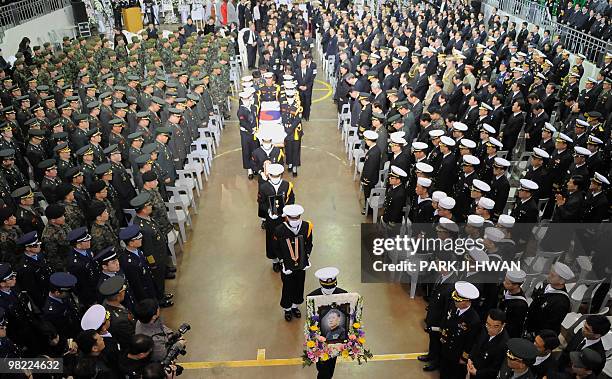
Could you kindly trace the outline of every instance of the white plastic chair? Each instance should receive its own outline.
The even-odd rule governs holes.
[[[187,242],[186,225],[192,228],[192,221],[189,212],[188,208],[177,202],[166,202],[166,207],[168,211],[168,217],[171,223],[178,225],[182,242]]]
[[[566,287],[572,287],[568,289],[568,293],[572,306],[571,308],[572,312],[577,312],[580,306],[584,302],[591,302],[593,298],[593,295],[606,278],[601,278],[603,279],[595,280],[583,279],[579,280],[575,283],[566,284]]]
[[[196,173],[199,182],[202,183],[202,179],[201,178],[203,174],[208,182],[208,174],[206,171],[204,164],[201,163],[198,157],[188,155],[187,162],[184,166],[184,170],[188,170]],[[203,188],[203,185],[200,187]]]
[[[341,129],[342,124],[346,118],[350,118],[350,103],[346,103],[342,105],[340,113],[338,115],[338,129]]]
[[[194,190],[196,195],[199,199],[200,195],[200,189],[199,185],[192,172],[183,170],[177,170],[178,177],[175,181],[175,185],[191,189],[193,194]]]
[[[354,171],[353,180],[357,180],[356,179],[361,173],[362,172],[365,159],[365,153],[362,149],[358,149],[353,152],[354,163],[355,163],[354,167]]]
[[[168,241],[168,247],[171,254],[171,259],[174,266],[176,266],[177,262],[175,246],[178,241],[179,243],[179,240],[177,236],[177,231],[173,230],[168,233],[167,237]]]
[[[374,222],[378,222],[378,215],[379,209],[383,207],[385,196],[385,192],[386,192],[385,188],[376,187],[371,190],[370,197],[366,201],[366,216],[371,207],[373,211],[373,218]]]
[[[191,208],[196,215],[198,212],[194,197],[190,189],[185,187],[175,186],[168,186],[166,188],[168,192],[172,193],[172,196],[170,198],[170,202],[179,202],[183,207],[187,208]]]

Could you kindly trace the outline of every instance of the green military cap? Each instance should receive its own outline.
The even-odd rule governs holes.
[[[23,95],[16,98],[17,101],[22,101],[27,100],[29,101],[30,99],[28,95]]]
[[[111,68],[111,65],[109,61],[103,61],[100,66],[100,68],[104,68],[109,69]],[[110,74],[106,74],[101,77],[99,78],[105,81],[107,77],[111,77],[113,76],[112,73],[108,73]]]
[[[177,41],[174,42],[173,43],[172,41],[171,46],[173,49],[179,47],[179,42]]]
[[[88,77],[91,75],[86,71],[82,72],[79,72],[78,77],[79,78]],[[85,66],[80,64],[81,68]]]
[[[65,41],[69,41],[70,39],[70,37],[66,36],[64,36],[62,40],[65,42]]]
[[[82,87],[86,89],[86,90],[91,89],[97,90],[97,86],[94,84],[88,84]]]
[[[184,103],[188,100],[187,99],[182,97],[178,97],[175,99],[175,103]]]
[[[105,92],[101,94],[100,93],[99,99],[102,100],[112,97],[112,93],[110,92]]]
[[[219,63],[216,63],[212,65],[212,69],[222,69],[223,66]]]
[[[372,120],[376,119],[381,121],[381,122],[385,120],[385,115],[381,113],[374,112],[373,114],[372,112]]]
[[[134,46],[134,44],[132,43],[128,43],[126,46],[128,50],[132,50]]]
[[[11,197],[17,199],[22,199],[35,197],[30,187],[28,186],[24,186],[19,188],[18,188],[11,193]]]
[[[4,122],[0,124],[0,132],[11,131],[12,131],[12,127],[10,123],[6,122]]]
[[[66,152],[68,153],[72,151],[71,150],[67,142],[61,142],[53,148],[53,150],[55,153]]]
[[[75,119],[75,120],[79,122],[82,121],[87,121],[89,120],[89,116],[85,114],[78,114],[74,117]]]
[[[134,75],[128,75],[127,78],[129,81],[136,81],[136,82],[140,81],[140,78],[138,76]]]
[[[94,136],[102,135],[101,134],[100,129],[96,127],[91,129],[86,133],[86,135],[89,139],[90,138]]]
[[[114,152],[121,153],[118,147],[118,144],[112,144],[103,150],[103,153],[106,155],[116,153]]]
[[[41,97],[41,100],[46,101],[44,102],[51,101],[55,101],[55,100],[54,96],[48,95],[46,96]]]
[[[25,126],[30,127],[28,128],[36,127],[40,127],[40,122],[39,120],[35,118],[31,118],[25,122]],[[37,129],[31,129],[34,130],[39,130]],[[42,135],[44,136],[44,132]]]
[[[65,178],[68,179],[72,179],[75,177],[84,175],[83,174],[83,173],[80,166],[75,166],[77,167],[71,167],[67,169],[64,175]]]
[[[100,77],[101,80],[106,80],[110,78],[114,78],[114,75],[112,73],[108,73]]]
[[[45,131],[40,129],[30,129],[29,128],[28,133],[30,137],[40,138],[44,138],[45,134]]]
[[[71,90],[73,90],[73,88],[71,84],[67,84],[61,87],[62,91]]]
[[[33,113],[39,110],[45,109],[38,103],[34,104],[34,105],[30,107],[30,111]]]
[[[397,122],[401,122],[401,115],[397,114],[391,116],[388,121],[391,123]]]
[[[165,97],[175,97],[175,98],[177,97],[177,93],[176,92],[172,92],[168,91],[166,92],[165,93]]]
[[[67,102],[66,102],[62,104],[58,107],[59,110],[68,109],[72,110],[73,109],[69,107],[69,103]]]
[[[94,53],[90,51],[88,51],[85,53],[85,57],[88,58],[92,58],[94,57]]]
[[[192,83],[193,86],[198,86],[203,85],[203,81],[200,79],[196,79],[198,80],[193,80]]]
[[[196,102],[199,101],[199,97],[195,95],[190,93],[191,94],[187,94],[187,97],[188,99]]]
[[[143,154],[150,154],[157,151],[157,144],[155,143],[151,143],[144,145],[141,150]]]
[[[172,81],[174,82],[169,82],[166,84],[166,88],[169,89],[174,89],[178,88],[178,86],[177,82],[176,82]]]
[[[15,150],[13,149],[2,149],[4,150],[0,150],[0,158],[13,158],[15,154]]]
[[[186,76],[188,75],[187,71],[183,70],[180,70],[176,73],[180,76]]]
[[[161,38],[160,41],[162,43],[166,43],[168,42],[168,38]]]
[[[11,92],[20,90],[20,87],[16,85],[14,85],[9,88],[9,89]]]
[[[147,74],[153,71],[156,71],[157,70],[154,64],[150,63],[145,66],[147,71]]]
[[[125,126],[125,121],[119,118],[114,118],[109,121],[109,124],[113,126],[117,125]]]
[[[50,138],[56,142],[59,141],[67,141],[69,137],[69,136],[68,132],[57,132],[59,133],[53,133]],[[58,124],[62,125],[58,122],[57,124]]]
[[[66,97],[66,99],[69,103],[70,102],[80,101],[80,97],[75,95],[76,96],[72,96]]]
[[[47,92],[49,91],[49,87],[46,85],[38,85],[37,88],[38,91],[41,92]]]
[[[156,129],[155,132],[156,135],[160,134],[164,134],[168,135],[168,136],[172,134],[172,131],[170,127],[160,127]],[[175,108],[170,108],[173,109],[177,109]]]
[[[139,210],[145,207],[150,202],[151,196],[148,192],[144,191],[132,199],[130,201],[130,206],[134,207],[134,209]]]
[[[163,75],[158,75],[155,77],[156,81],[160,81],[165,83],[167,81],[165,76]]]
[[[142,141],[143,132],[139,131],[137,132],[136,132],[129,134],[127,138],[129,142],[130,141],[138,139],[141,139]]]
[[[131,62],[136,62],[138,61],[136,56],[133,55],[129,57],[128,61]]]
[[[182,114],[182,110],[181,110],[177,108],[170,108],[168,109],[169,113],[177,115],[181,115]],[[182,99],[184,99],[183,97]]]
[[[47,159],[42,161],[36,166],[40,169],[46,170],[50,170],[55,167],[56,167],[56,163],[54,159]]]
[[[157,104],[162,106],[166,104],[164,100],[156,96],[153,96],[151,101]]]
[[[126,101],[128,105],[137,104],[137,99],[135,97],[131,96],[127,96]]]
[[[142,154],[135,159],[135,163],[140,167],[142,167],[146,164],[148,163],[151,164],[152,162],[150,158],[150,154]]]
[[[128,107],[128,104],[127,104],[123,102],[118,102],[112,105],[116,109],[124,109]]]
[[[51,43],[49,42],[44,42],[43,45],[43,47],[47,48],[51,46]]]
[[[13,106],[7,106],[9,107],[5,107],[1,109],[0,108],[0,112],[3,114],[15,113]]]
[[[154,84],[155,83],[151,80],[147,80],[143,82],[142,81],[141,85],[144,89],[144,87],[153,86]]]
[[[131,39],[132,43],[138,43],[140,40],[141,39],[137,36],[132,36]]]
[[[116,92],[124,92],[124,94],[127,90],[128,89],[124,86],[118,85],[116,86],[114,86],[113,90]]]
[[[136,112],[136,117],[139,119],[148,119],[150,117],[150,113],[151,112],[147,111]]]
[[[62,52],[57,55],[60,60],[62,60],[66,58],[67,57],[65,53]]]
[[[391,89],[387,91],[386,92],[386,96],[390,96],[391,95],[397,96],[398,92],[396,89]]]
[[[112,173],[111,163],[103,163],[101,164],[100,164],[95,168],[94,173],[97,175],[103,175],[107,174]]]
[[[92,109],[100,107],[100,102],[98,101],[92,101],[87,104],[87,108],[91,111]]]
[[[229,55],[226,53],[222,53],[224,54],[220,54],[219,58],[220,60],[229,61]]]
[[[201,70],[200,66],[195,65],[191,65],[193,66],[190,66],[190,71],[195,72],[195,71],[199,71]]]
[[[109,57],[116,57],[117,55],[115,51],[109,51],[108,53]]]
[[[37,78],[33,76],[31,76],[26,79],[28,83],[29,82],[33,82],[37,81]]]
[[[79,156],[89,155],[93,154],[93,150],[91,146],[89,144],[82,147],[78,150],[77,150],[76,154]]]
[[[398,109],[401,108],[409,109],[409,103],[406,101],[399,101],[401,102],[397,102],[396,105]]]

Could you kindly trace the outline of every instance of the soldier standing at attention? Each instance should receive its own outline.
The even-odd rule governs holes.
[[[64,206],[57,204],[50,204],[45,210],[45,214],[48,220],[41,237],[41,242],[44,246],[44,250],[47,261],[54,271],[59,271],[64,268],[71,248],[67,238],[70,228],[66,223]]]
[[[240,92],[241,103],[237,112],[237,116],[239,123],[241,142],[243,169],[246,169],[249,180],[253,179],[253,169],[251,166],[251,157],[254,151],[257,147],[257,141],[254,135],[257,130],[257,122],[256,107],[254,107],[252,93],[248,92]]]
[[[274,82],[274,73],[270,72],[266,72],[262,75],[265,81],[263,86],[261,86],[258,92],[258,98],[260,102],[273,101],[279,101],[280,97],[280,86]]]
[[[388,178],[389,184],[387,187],[384,204],[383,206],[385,211],[382,217],[383,221],[388,224],[401,224],[403,219],[404,214],[403,209],[406,204],[407,195],[406,192],[406,187],[403,185],[402,180],[406,180],[408,174],[403,170],[396,166],[390,166],[389,179]],[[433,217],[433,212],[431,216]]]
[[[49,322],[56,328],[58,334],[67,338],[75,338],[81,330],[80,325],[79,309],[72,292],[77,283],[77,278],[72,274],[65,272],[57,272],[52,274],[49,281],[50,285],[49,293],[47,295],[44,306],[42,309],[42,319]]]
[[[306,295],[309,297],[314,296],[326,296],[334,294],[338,294],[347,293],[347,291],[337,286],[337,277],[339,273],[339,269],[332,267],[325,267],[315,271],[315,276],[319,281],[320,287]],[[331,357],[326,361],[319,360],[316,364],[316,367],[318,372],[317,379],[331,379],[334,373],[337,357]]]
[[[284,222],[276,227],[274,234],[276,257],[280,260],[282,268],[281,273],[281,279],[283,284],[280,304],[284,311],[284,317],[286,321],[291,321],[292,317],[301,318],[301,313],[298,306],[303,303],[304,295],[305,270],[310,267],[310,263],[309,258],[312,251],[313,243],[312,230],[314,225],[310,222],[301,220],[301,216],[304,211],[303,207],[297,204],[292,204],[284,207],[282,216],[286,218]]]
[[[97,285],[99,277],[99,269],[97,264],[94,260],[91,250],[91,237],[86,227],[80,227],[69,231],[67,238],[72,246],[72,250],[68,256],[66,270],[77,278],[77,282],[75,286],[74,291],[79,301],[80,305],[87,307],[95,303],[97,298]]]
[[[41,254],[41,243],[38,239],[37,233],[33,231],[22,236],[16,243],[24,249],[22,261],[16,266],[15,270],[19,278],[19,286],[21,291],[26,291],[36,306],[42,307],[49,290],[49,280],[51,275],[54,271],[47,262],[45,255]]]
[[[123,305],[127,290],[127,280],[119,274],[109,278],[100,284],[98,291],[104,299],[102,303],[106,311],[110,313],[110,325],[108,330],[121,346],[127,346],[131,337],[134,335],[135,327],[135,321],[130,310]]]
[[[463,281],[455,282],[455,289],[450,297],[454,303],[449,308],[446,316],[442,319],[440,327],[441,336],[440,367],[440,378],[449,379],[464,379],[467,373],[467,363],[469,355],[478,334],[481,329],[480,319],[476,311],[472,307],[471,301],[479,298],[479,291],[473,284]]]
[[[287,103],[281,105],[282,117],[285,130],[287,134],[284,144],[288,167],[292,172],[295,178],[298,174],[298,168],[301,164],[301,141],[304,133],[302,123],[302,109],[300,104],[295,101],[295,90],[291,89],[286,89]]]
[[[267,180],[267,169],[270,164],[274,163],[283,164],[284,162],[284,153],[280,148],[273,145],[273,140],[274,136],[270,130],[263,130],[257,133],[257,137],[261,143],[260,147],[254,150],[251,157],[252,161],[251,165],[253,172],[259,175],[259,184]]]

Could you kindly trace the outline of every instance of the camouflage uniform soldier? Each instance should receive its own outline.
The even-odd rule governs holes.
[[[120,246],[118,236],[109,223],[109,214],[104,203],[95,200],[90,207],[90,219],[92,220],[92,224],[90,233],[92,237],[91,247],[92,251],[96,254],[107,247],[114,247],[116,251],[120,251]]]
[[[230,118],[229,110],[227,108],[227,87],[225,87],[222,76],[222,67],[220,63],[217,63],[213,65],[212,77],[209,85],[212,99],[214,104],[218,106],[222,116],[226,119]]]
[[[19,261],[19,257],[16,246],[16,242],[23,234],[16,222],[15,212],[9,207],[0,208],[0,257],[2,262],[6,262],[12,265]]]
[[[174,229],[168,218],[168,215],[164,201],[158,190],[157,173],[150,171],[142,175],[143,187],[142,191],[150,194],[150,202],[153,208],[151,216],[159,225],[163,233],[167,234]]]
[[[58,204],[64,207],[64,211],[65,223],[69,230],[75,229],[86,224],[86,218],[82,210],[76,202],[74,188],[70,183],[62,183],[56,190],[56,196],[59,201]]]
[[[43,245],[43,249],[46,253],[47,263],[56,271],[62,271],[65,265],[65,261],[70,250],[70,244],[67,237],[70,230],[68,226],[65,222],[65,210],[63,206],[59,204],[51,204],[45,210],[45,214],[48,220],[48,224],[46,225],[42,234],[41,241]]]

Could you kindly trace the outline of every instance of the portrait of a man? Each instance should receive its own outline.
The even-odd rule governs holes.
[[[347,312],[349,308],[349,304],[344,304],[341,306],[332,308],[328,306],[320,308],[321,322],[320,326],[321,328],[321,335],[325,337],[328,343],[338,343],[347,339],[347,334],[349,318],[347,316]]]

